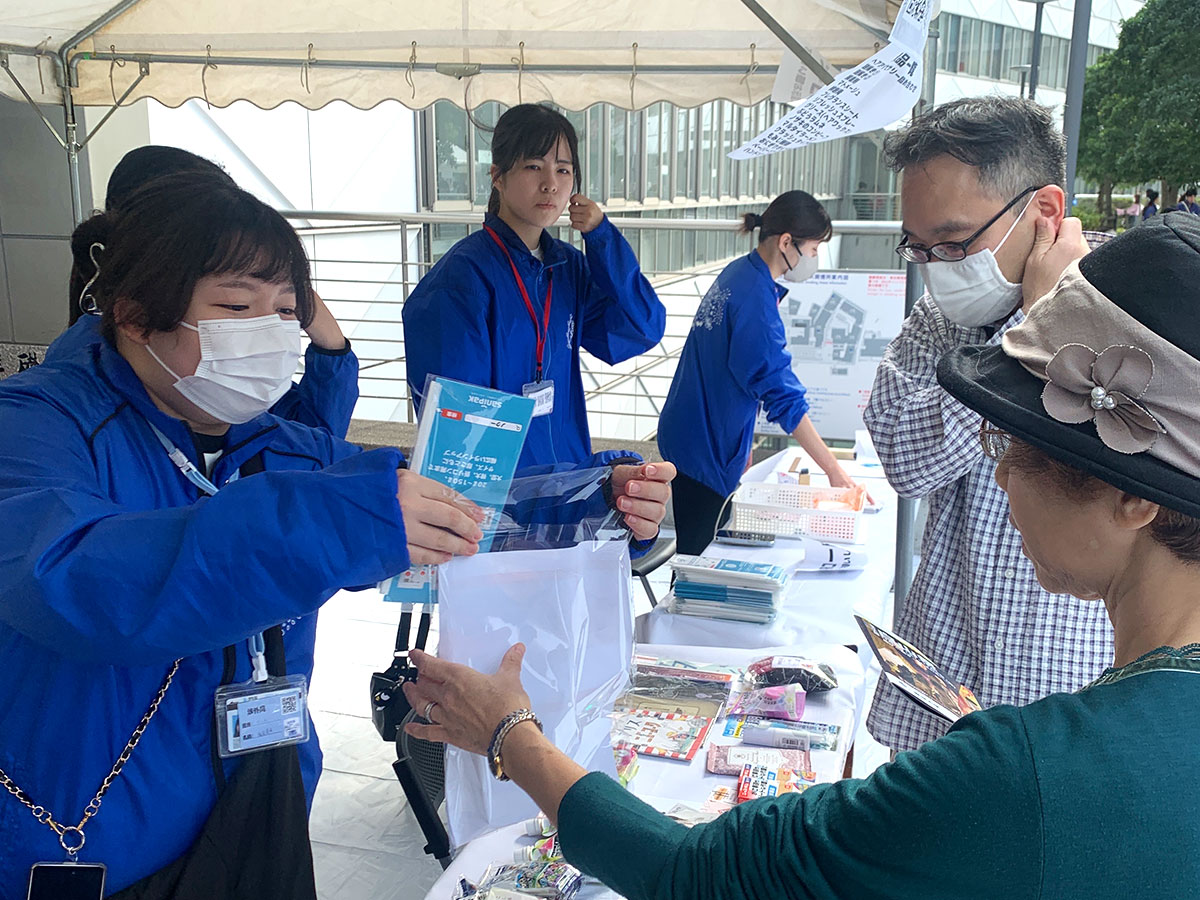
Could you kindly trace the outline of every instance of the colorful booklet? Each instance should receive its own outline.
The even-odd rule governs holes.
[[[898,689],[921,706],[953,723],[964,715],[982,708],[970,689],[945,677],[928,657],[911,644],[860,616],[855,616],[881,666],[883,676]]]
[[[504,507],[536,402],[532,399],[436,376],[428,379],[410,469],[450,487],[480,506],[489,517],[481,527],[485,534],[479,549],[486,552],[493,538],[488,526],[497,520]]]
[[[691,760],[703,745],[713,724],[713,718],[652,710],[636,710],[617,714],[612,733],[614,746],[631,748],[641,755],[649,755],[680,760]]]

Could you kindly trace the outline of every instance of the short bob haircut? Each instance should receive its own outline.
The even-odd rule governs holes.
[[[233,274],[255,277],[270,283],[290,283],[295,287],[297,318],[305,328],[315,315],[307,255],[295,231],[280,214],[223,176],[195,172],[164,176],[150,181],[132,193],[119,209],[95,215],[77,227],[71,238],[73,258],[82,273],[94,273],[93,249],[100,268],[89,290],[102,318],[102,333],[114,342],[118,324],[130,324],[145,332],[174,330],[184,318],[198,281],[208,275]],[[118,323],[116,309],[120,298],[129,302]]]
[[[499,118],[492,137],[492,163],[497,169],[497,176],[507,173],[523,160],[541,158],[555,146],[561,138],[566,140],[572,163],[575,192],[579,192],[581,185],[581,172],[576,131],[568,119],[552,108],[539,104],[520,104],[509,109]],[[500,201],[498,190],[493,186],[487,210],[494,215],[499,213]]]

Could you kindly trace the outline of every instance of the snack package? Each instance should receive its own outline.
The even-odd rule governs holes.
[[[583,877],[579,870],[562,861],[536,861],[518,865],[504,864],[491,866],[478,886],[479,895],[492,896],[497,890],[516,892],[520,894],[552,900],[570,900],[582,887]]]
[[[540,861],[552,861],[562,858],[562,853],[556,833],[535,842],[532,846],[519,847],[514,850],[514,863],[522,864]]]
[[[772,797],[794,792],[802,792],[815,783],[815,774],[811,772],[795,771],[785,766],[781,767],[747,764],[739,775],[737,799],[739,803],[764,797]]]
[[[788,684],[799,684],[809,695],[830,690],[838,686],[836,675],[829,665],[798,657],[773,656],[762,659],[750,664],[746,670],[752,675],[756,685],[764,687]]]
[[[624,746],[614,747],[618,780],[622,787],[627,787],[636,775],[639,769],[638,757],[637,753],[632,747]]]
[[[741,694],[729,712],[729,716],[757,716],[794,722],[801,720],[805,706],[805,690],[798,684],[786,684],[752,690]]]
[[[810,771],[812,768],[810,755],[807,750],[773,748],[739,745],[722,745],[715,744],[709,746],[706,764],[707,772],[722,775],[739,775],[747,764],[789,768],[798,771]]]

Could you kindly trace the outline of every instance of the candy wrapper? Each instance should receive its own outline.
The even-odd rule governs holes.
[[[739,776],[737,797],[738,803],[765,797],[773,797],[794,792],[802,792],[815,783],[815,774],[811,772],[793,770],[787,767],[777,767],[747,764]]]
[[[742,693],[729,712],[729,716],[756,716],[795,722],[801,720],[805,705],[805,691],[799,684],[788,684],[757,689]]]
[[[799,684],[807,694],[814,694],[830,690],[838,686],[836,675],[829,665],[798,657],[772,656],[756,661],[748,666],[747,671],[753,678],[756,685],[762,687],[790,684]]]
[[[746,765],[764,765],[774,767],[786,767],[796,771],[810,771],[812,767],[809,752],[805,750],[715,744],[709,746],[706,764],[707,772],[722,775],[739,775]]]
[[[500,892],[514,892],[519,895],[558,900],[571,900],[582,886],[583,876],[579,870],[562,861],[537,861],[514,865],[508,864],[491,866],[477,887],[478,897],[491,897]]]

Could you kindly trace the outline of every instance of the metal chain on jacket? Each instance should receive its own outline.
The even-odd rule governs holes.
[[[16,784],[7,773],[0,769],[0,785],[31,811],[37,821],[48,826],[59,838],[60,845],[73,861],[85,843],[83,829],[89,820],[98,813],[103,798],[126,764],[160,705],[178,670],[181,659],[175,659],[159,690],[95,795],[88,803],[78,824],[74,826],[64,826],[55,820],[51,812],[41,805],[35,804],[30,796]]]

